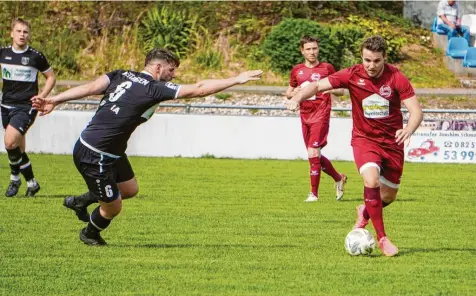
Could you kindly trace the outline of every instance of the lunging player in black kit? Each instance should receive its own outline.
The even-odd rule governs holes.
[[[248,71],[226,79],[204,80],[192,85],[180,85],[169,82],[175,77],[175,71],[181,62],[174,54],[165,49],[154,49],[146,55],[145,69],[141,72],[118,70],[102,75],[93,82],[73,88],[49,98],[36,97],[32,100],[34,108],[41,112],[40,116],[50,113],[57,104],[91,95],[104,94],[96,113],[75,144],[73,155],[75,165],[87,184],[89,191],[81,196],[66,197],[63,205],[75,211],[79,219],[89,224],[80,231],[80,240],[89,245],[107,245],[99,233],[109,226],[112,219],[120,213],[123,199],[135,196],[139,190],[133,171],[125,153],[127,142],[136,127],[149,119],[154,113],[160,102],[168,100],[205,96],[215,93],[237,84],[242,84],[252,80],[258,80],[262,74],[261,70]],[[88,216],[87,206],[97,201],[101,204]]]

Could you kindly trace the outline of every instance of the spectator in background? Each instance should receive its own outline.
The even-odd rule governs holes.
[[[437,28],[446,32],[448,39],[459,35],[460,34],[466,39],[469,46],[470,42],[470,31],[468,27],[461,25],[461,12],[458,3],[455,1],[440,0],[437,11],[438,19],[438,23]]]

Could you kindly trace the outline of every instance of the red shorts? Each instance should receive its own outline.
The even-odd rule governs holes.
[[[308,124],[302,123],[302,130],[304,142],[306,147],[317,148],[324,148],[327,144],[327,138],[329,130],[329,123],[317,122],[319,123],[314,123]]]
[[[367,167],[378,167],[380,172],[380,182],[392,188],[398,188],[399,186],[403,170],[404,160],[404,152],[403,148],[399,149],[398,148],[384,147],[375,142],[362,139],[353,139],[352,144],[354,157],[356,165],[361,174]]]

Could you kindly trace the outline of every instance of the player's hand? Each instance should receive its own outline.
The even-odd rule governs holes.
[[[250,70],[252,71],[248,71],[240,73],[238,76],[236,76],[237,79],[239,84],[243,84],[249,81],[254,80],[258,80],[260,79],[263,72],[262,70]]]
[[[39,96],[35,96],[31,98],[32,103],[32,107],[41,113],[38,115],[42,116],[46,115],[50,113],[55,109],[56,103],[50,98],[43,98]]]
[[[300,108],[299,107],[300,104],[294,100],[291,99],[287,101],[286,102],[285,104],[287,109],[291,111],[296,111]]]
[[[406,146],[408,146],[410,142],[411,141],[409,141],[412,134],[412,133],[404,128],[405,129],[400,129],[396,131],[395,138],[396,143],[399,145],[406,142]]]

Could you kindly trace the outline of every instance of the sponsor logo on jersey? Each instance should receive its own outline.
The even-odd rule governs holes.
[[[372,95],[366,98],[362,101],[362,106],[365,118],[375,119],[384,118],[388,116],[389,116],[389,101],[381,96],[376,94],[372,94]]]
[[[2,77],[6,79],[10,79],[11,77],[11,72],[10,72],[5,68],[3,68],[2,71]]]
[[[21,61],[22,65],[28,65],[30,60],[30,58],[28,57],[22,57]]]
[[[2,71],[3,79],[8,80],[26,82],[35,82],[36,80],[37,75],[38,71],[36,68],[30,66],[12,65],[6,64],[2,64]]]
[[[6,55],[5,60],[12,60],[12,57],[7,56]]]
[[[176,90],[179,88],[179,85],[175,84],[171,82],[167,82],[166,81],[165,86],[171,89]]]
[[[356,84],[361,85],[365,85],[365,80],[363,79],[359,79],[358,83]]]
[[[303,75],[304,73],[301,69],[298,73],[298,75]]]
[[[314,81],[319,81],[321,77],[319,73],[313,73],[311,76],[311,80]]]
[[[391,88],[387,85],[383,85],[383,87],[382,85],[379,91],[380,95],[384,97],[389,97],[392,93],[392,92]]]

